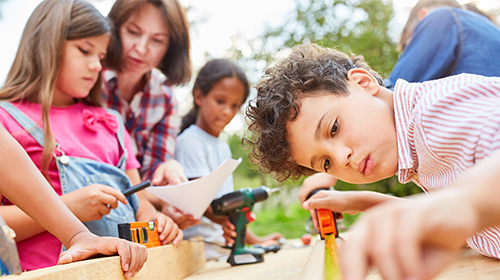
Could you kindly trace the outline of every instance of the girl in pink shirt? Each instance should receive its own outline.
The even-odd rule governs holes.
[[[105,57],[109,38],[110,26],[106,19],[88,3],[79,0],[71,1],[43,1],[30,17],[24,31],[17,54],[4,85],[0,90],[0,119],[2,124],[24,148],[35,164],[39,168],[66,205],[94,234],[117,237],[117,224],[139,220],[157,220],[162,243],[181,242],[183,234],[172,220],[162,214],[158,214],[152,205],[140,192],[127,198],[121,192],[140,181],[139,164],[133,155],[128,134],[124,132],[122,121],[118,113],[98,107],[101,61]],[[55,265],[61,250],[61,242],[4,198],[0,213],[17,234],[16,239],[23,269],[30,270]],[[128,272],[125,277],[134,277]]]

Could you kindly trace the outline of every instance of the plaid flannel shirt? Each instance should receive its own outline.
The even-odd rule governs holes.
[[[102,106],[114,109],[120,112],[125,122],[125,127],[131,136],[133,149],[136,156],[141,165],[140,174],[143,179],[151,178],[154,172],[159,165],[167,160],[175,157],[175,148],[176,138],[179,132],[180,122],[180,117],[178,113],[177,102],[172,92],[172,88],[164,84],[166,78],[158,69],[153,69],[149,75],[148,80],[144,89],[136,93],[130,103],[120,97],[119,81],[115,72],[104,68],[102,72],[103,84],[101,92]]]

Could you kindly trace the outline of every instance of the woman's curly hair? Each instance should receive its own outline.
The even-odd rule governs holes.
[[[258,165],[261,172],[272,173],[279,182],[289,178],[297,179],[302,175],[311,175],[317,171],[299,165],[293,161],[287,135],[287,123],[296,119],[299,114],[302,98],[319,94],[319,91],[325,91],[333,94],[347,96],[349,93],[347,89],[347,75],[349,70],[355,68],[361,68],[366,70],[376,78],[379,84],[383,84],[382,77],[370,68],[361,56],[348,55],[333,49],[321,47],[315,44],[310,44],[296,47],[288,57],[276,65],[266,70],[262,78],[256,86],[257,92],[256,98],[251,100],[246,112],[249,128],[253,136],[244,140],[251,146],[250,159],[254,165]]]

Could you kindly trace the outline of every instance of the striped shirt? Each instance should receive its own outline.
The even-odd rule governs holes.
[[[178,113],[177,102],[171,88],[164,84],[165,78],[158,69],[153,69],[150,74],[148,81],[144,89],[136,93],[130,103],[120,97],[119,81],[115,72],[105,68],[102,72],[103,83],[101,94],[102,102],[102,106],[114,109],[120,112],[123,117],[127,131],[130,133],[135,154],[141,165],[140,173],[143,179],[151,178],[158,165],[169,159],[175,158],[175,148],[176,138],[179,132],[180,122],[180,117]]]
[[[419,83],[410,83],[399,79],[395,86],[394,105],[398,147],[398,158],[399,170],[397,175],[401,183],[414,182],[427,192],[445,188],[453,182],[462,172],[488,156],[500,148],[500,77],[486,77],[469,74],[463,74],[442,79]],[[486,229],[471,237],[467,241],[472,248],[484,255],[500,259],[500,227]]]

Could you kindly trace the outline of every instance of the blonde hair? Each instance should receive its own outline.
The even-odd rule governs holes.
[[[6,78],[4,85],[0,89],[0,100],[7,101],[28,101],[42,104],[42,122],[44,129],[44,143],[41,166],[43,171],[47,171],[55,146],[55,142],[49,120],[49,112],[53,98],[53,94],[59,73],[63,50],[64,41],[97,36],[109,33],[111,29],[109,22],[90,4],[81,0],[46,0],[39,4],[30,17],[23,32],[15,58]],[[90,105],[98,105],[101,82],[99,78],[88,96],[82,101]]]

